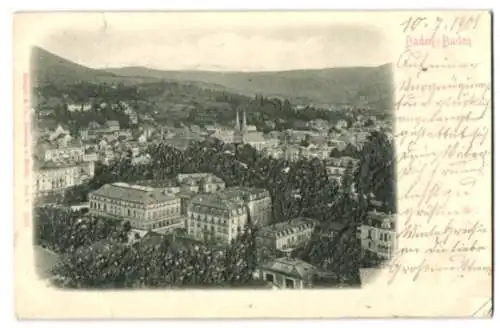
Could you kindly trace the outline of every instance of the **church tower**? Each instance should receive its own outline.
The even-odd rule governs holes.
[[[235,126],[233,134],[233,142],[237,145],[242,143],[241,130],[240,120],[239,113],[239,109],[237,109],[236,112],[236,119]]]
[[[240,128],[240,122],[239,115],[239,111],[237,108],[236,113],[236,119],[235,128],[234,132],[236,133],[238,132],[239,134]]]
[[[247,130],[246,109],[245,111],[244,109],[243,114],[243,120],[241,128],[241,134],[242,142],[244,143],[246,142]]]
[[[234,143],[236,144],[240,144],[245,143],[246,140],[247,128],[246,111],[243,111],[243,118],[241,124],[240,123],[239,109],[237,109],[236,114],[236,121],[233,136],[234,134]]]

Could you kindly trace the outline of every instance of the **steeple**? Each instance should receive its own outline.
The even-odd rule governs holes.
[[[239,132],[240,130],[240,124],[239,113],[239,109],[237,109],[236,112],[236,119],[235,128],[235,132]]]
[[[243,113],[243,119],[242,126],[241,128],[242,132],[246,132],[247,128],[246,119],[246,110],[244,110]]]

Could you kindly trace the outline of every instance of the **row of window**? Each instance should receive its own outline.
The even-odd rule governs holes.
[[[311,232],[306,232],[302,234],[293,235],[289,237],[285,238],[281,238],[277,240],[276,245],[277,243],[277,247],[293,247],[305,241],[310,238]]]
[[[166,220],[164,221],[153,223],[136,223],[132,225],[136,228],[143,229],[154,229],[161,228],[167,226],[169,226],[176,223],[176,221],[170,220]]]
[[[207,239],[219,243],[225,242],[226,244],[228,241],[227,235],[222,235],[206,234],[202,232],[197,232],[199,233],[194,234],[194,237],[199,240],[203,240]]]
[[[383,232],[379,232],[379,240],[387,242],[389,242],[392,240],[391,235],[390,233]],[[372,229],[368,230],[368,239],[374,239],[374,234],[375,234]]]
[[[230,211],[226,210],[221,210],[216,208],[208,207],[203,207],[199,205],[195,204],[188,206],[190,212],[195,213],[198,215],[207,215],[207,214],[227,217],[241,215],[245,214],[245,210],[242,208],[235,210]]]
[[[50,185],[50,189],[56,189],[68,187],[74,184],[74,180],[69,177],[65,177],[67,178],[61,178],[54,180],[50,181]],[[36,188],[37,190],[42,189],[47,189],[47,182],[49,182],[44,179],[40,180],[42,181],[38,180],[36,182]]]
[[[133,208],[146,209],[146,208],[143,204],[139,204],[127,201],[118,200],[92,195],[91,198],[91,202],[93,201],[97,203],[101,202],[106,203],[119,205]]]
[[[120,216],[121,215],[136,218],[144,218],[143,211],[137,211],[133,209],[132,210],[128,208],[124,209],[121,207],[113,205],[103,204],[97,202],[91,201],[90,204],[90,208],[102,210],[106,212]],[[145,216],[146,219],[158,219],[163,217],[180,215],[180,207],[173,207],[175,208],[169,207],[171,208],[166,208],[162,210],[152,211],[146,211]]]
[[[197,215],[191,214],[190,219],[193,221],[206,222],[208,223],[225,225],[228,223],[228,219],[230,218],[216,218],[212,217],[210,218],[206,216]]]
[[[223,233],[227,234],[231,231],[234,235],[235,233],[239,233],[243,230],[242,229],[241,227],[237,227],[233,226],[230,230],[228,227],[211,225],[206,224],[206,225],[199,223],[189,222],[188,226],[188,230],[192,230],[196,228],[200,230],[205,230],[215,232]]]
[[[378,244],[374,242],[370,241],[368,241],[368,249],[369,249],[376,252],[381,253],[388,255],[390,255],[392,252],[392,248],[387,245],[382,244]]]
[[[128,201],[121,200],[103,197],[102,196],[93,195],[92,200],[99,202],[99,201],[107,203],[119,205],[124,206],[134,207],[145,208],[143,204],[138,204]],[[170,206],[180,206],[180,200],[174,200],[176,201],[171,201],[163,203],[159,203],[151,205],[148,205],[148,209],[158,208]]]

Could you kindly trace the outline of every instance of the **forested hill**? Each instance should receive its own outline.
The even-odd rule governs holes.
[[[133,85],[160,82],[172,82],[215,91],[252,96],[258,94],[268,97],[278,97],[289,99],[292,103],[317,104],[348,104],[352,106],[373,108],[376,112],[385,113],[392,111],[392,66],[388,64],[376,67],[351,67],[271,72],[226,72],[204,71],[163,71],[140,67],[129,67],[103,70],[88,68],[56,55],[38,47],[34,47],[32,51],[31,71],[32,85],[36,87],[49,85],[56,88],[83,83],[99,83]]]
[[[31,76],[34,93],[32,101],[35,108],[48,110],[62,107],[66,103],[91,103],[97,106],[102,102],[113,103],[120,101],[138,101],[143,103],[135,106],[137,110],[145,112],[157,111],[162,112],[175,105],[188,105],[205,107],[220,95],[228,96],[236,101],[248,101],[248,98],[237,95],[227,92],[227,88],[220,86],[201,82],[169,81],[160,78],[144,76],[122,76],[112,73],[86,67],[70,61],[38,47],[33,47],[31,59]]]
[[[148,77],[126,77],[100,70],[90,68],[80,65],[56,55],[39,47],[33,47],[31,55],[31,82],[34,87],[44,86],[49,84],[58,86],[85,82],[94,83],[139,83],[156,81],[159,79]]]
[[[226,72],[204,71],[163,71],[140,67],[129,67],[105,70],[114,74],[125,76],[143,76],[178,81],[196,81],[221,85],[232,91],[236,91],[245,94],[261,94],[265,96],[287,98],[293,101],[313,102],[321,104],[331,104],[348,103],[352,105],[366,105],[380,111],[392,110],[392,66],[388,64],[383,66],[373,67],[354,67],[302,70],[271,72]]]

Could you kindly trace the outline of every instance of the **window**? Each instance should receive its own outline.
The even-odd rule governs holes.
[[[286,278],[285,281],[285,287],[288,288],[293,288],[291,289],[295,288],[295,283],[293,279]]]
[[[265,275],[265,279],[266,281],[274,283],[275,282],[274,275],[269,273],[266,273]]]

